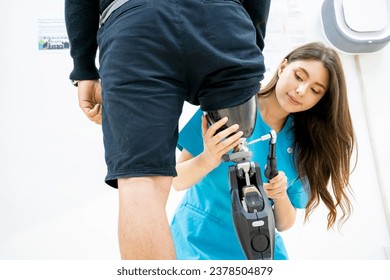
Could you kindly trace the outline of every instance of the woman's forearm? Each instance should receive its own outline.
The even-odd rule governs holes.
[[[211,166],[207,165],[207,161],[205,161],[203,157],[204,157],[203,152],[197,156],[176,165],[177,176],[173,178],[172,186],[176,191],[185,190],[191,187],[204,177],[215,168]]]
[[[282,197],[275,200],[274,201],[274,207],[275,225],[278,231],[284,231],[290,228],[294,225],[296,217],[296,210],[292,204],[287,194],[286,195]]]

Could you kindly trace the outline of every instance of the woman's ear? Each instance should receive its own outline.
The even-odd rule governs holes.
[[[286,66],[287,66],[288,62],[289,61],[285,58],[280,64],[278,68],[278,75],[280,75],[283,71]]]

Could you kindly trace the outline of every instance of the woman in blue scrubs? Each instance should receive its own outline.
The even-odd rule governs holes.
[[[295,222],[297,208],[306,208],[306,220],[321,200],[329,210],[327,225],[329,229],[336,223],[337,207],[341,209],[342,214],[340,220],[341,224],[350,216],[351,204],[347,195],[349,185],[350,161],[354,147],[355,138],[349,111],[345,78],[340,60],[336,52],[320,43],[309,43],[294,50],[284,58],[270,82],[258,95],[259,107],[255,129],[248,142],[269,133],[271,129],[277,132],[276,156],[279,174],[263,186],[267,195],[272,201],[274,210],[276,233],[274,255],[274,259],[288,259],[287,251],[279,232],[289,229]],[[172,219],[171,228],[178,259],[238,260],[246,258],[235,231],[232,216],[228,168],[232,162],[222,162],[221,157],[237,145],[241,135],[237,124],[215,134],[227,121],[226,117],[208,127],[203,112],[199,110],[180,132],[178,146],[182,152],[177,164],[178,175],[173,181],[173,187],[177,190],[187,190]],[[265,168],[268,150],[268,141],[251,144],[252,160]],[[268,181],[262,173],[263,183]],[[332,188],[327,188],[329,182]]]

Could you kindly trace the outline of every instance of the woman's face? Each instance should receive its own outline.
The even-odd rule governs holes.
[[[289,113],[305,111],[316,105],[325,94],[328,89],[329,83],[329,72],[323,65],[321,62],[314,60],[300,60],[289,63],[288,64],[286,59],[279,67],[278,71],[279,79],[275,88],[277,100],[282,108]]]

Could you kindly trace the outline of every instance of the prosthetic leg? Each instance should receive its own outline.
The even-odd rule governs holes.
[[[235,229],[246,257],[251,260],[269,259],[273,259],[274,255],[275,231],[275,225],[273,211],[267,196],[264,191],[261,176],[259,164],[251,161],[252,153],[248,148],[249,145],[259,141],[264,141],[270,139],[270,148],[267,161],[267,166],[265,172],[265,176],[269,179],[277,175],[275,147],[276,141],[276,133],[273,131],[249,143],[245,139],[252,135],[255,125],[258,105],[256,95],[246,102],[238,106],[234,107],[206,113],[206,117],[211,125],[223,117],[228,116],[228,121],[226,126],[221,128],[222,130],[231,125],[235,124],[239,124],[241,129],[244,133],[240,143],[231,154],[226,154],[223,159],[225,161],[233,161],[235,164],[229,167],[229,176],[233,218]]]

